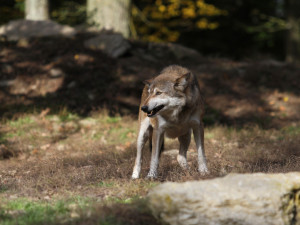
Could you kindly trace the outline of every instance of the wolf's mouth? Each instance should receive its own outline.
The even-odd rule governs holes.
[[[151,117],[155,116],[157,112],[161,110],[163,107],[164,109],[164,105],[160,105],[154,108],[152,109],[154,110],[152,110],[148,112],[147,111],[147,116],[150,117]]]

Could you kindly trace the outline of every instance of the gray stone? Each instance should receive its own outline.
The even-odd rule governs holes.
[[[20,19],[22,20],[15,20],[11,21],[7,24],[0,27],[0,36],[5,36],[9,41],[13,41],[24,40],[34,37],[59,36],[57,35],[71,37],[75,35],[76,33],[75,29],[69,26],[65,25],[61,25],[53,21],[49,20],[40,21],[26,20]]]
[[[66,74],[59,68],[51,68],[49,72],[50,76],[54,78],[63,76]]]
[[[155,187],[148,195],[149,205],[154,215],[169,224],[176,225],[251,225],[284,225],[288,224],[295,225],[300,225],[300,172],[280,174],[231,174],[223,178],[201,181],[194,181],[182,183],[174,183],[168,182]]]
[[[178,44],[170,43],[169,42],[168,46],[173,55],[178,59],[193,58],[201,57],[200,53],[195,50]]]
[[[85,41],[84,43],[85,47],[91,49],[96,50],[100,50],[107,54],[108,55],[113,58],[117,58],[126,53],[131,47],[129,43],[121,34],[115,33],[103,33],[98,36]]]

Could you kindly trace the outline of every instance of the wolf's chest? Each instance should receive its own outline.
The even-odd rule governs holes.
[[[167,137],[171,138],[175,138],[183,135],[190,131],[195,123],[196,122],[189,119],[173,122],[168,121],[162,118],[158,118],[159,129],[160,129],[164,132]]]

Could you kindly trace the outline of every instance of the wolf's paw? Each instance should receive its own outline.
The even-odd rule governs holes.
[[[200,166],[199,166],[198,170],[202,176],[207,175],[211,174],[210,173],[207,168],[206,165],[202,165]]]
[[[179,164],[183,170],[189,170],[189,166],[185,157],[181,155],[177,155],[177,160]]]
[[[155,180],[157,177],[157,173],[149,172],[147,176],[146,175],[146,179],[151,180]]]
[[[133,173],[131,177],[131,179],[138,179],[139,178],[139,174],[134,172]]]

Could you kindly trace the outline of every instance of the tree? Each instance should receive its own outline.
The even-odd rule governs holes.
[[[129,37],[130,32],[129,28],[130,20],[130,14],[131,0],[87,0],[87,9],[88,23],[98,30],[102,30],[103,29],[107,30],[111,30],[122,33],[124,37]]]
[[[49,19],[49,7],[48,0],[26,0],[25,3],[25,18],[31,20],[45,20]]]
[[[300,1],[298,0],[286,0],[286,6],[287,26],[288,30],[287,32],[286,53],[286,61],[291,63],[298,64],[300,65]]]

